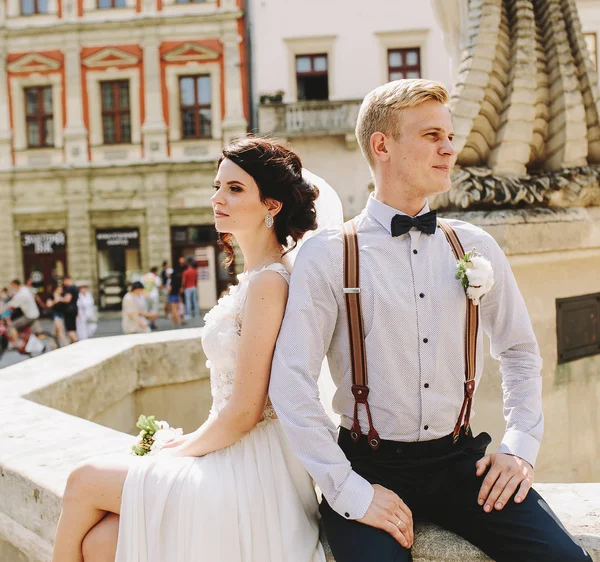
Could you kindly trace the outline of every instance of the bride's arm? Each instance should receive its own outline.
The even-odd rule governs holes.
[[[262,417],[266,402],[272,361],[275,345],[284,314],[288,291],[288,284],[279,273],[267,270],[256,275],[250,282],[243,317],[241,336],[239,344],[234,384],[232,394],[226,406],[216,414],[212,416],[182,444],[171,451],[179,456],[201,456],[226,447],[236,442],[253,428]]]

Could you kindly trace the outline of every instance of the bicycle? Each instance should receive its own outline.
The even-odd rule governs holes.
[[[59,346],[57,340],[51,333],[43,331],[40,329],[34,329],[39,327],[39,322],[34,322],[32,325],[25,328],[17,333],[21,343],[21,348],[13,348],[20,353],[32,357],[57,349]],[[3,319],[0,323],[0,361],[9,347],[10,339],[6,322]],[[36,338],[41,342],[42,346],[26,351],[27,344],[32,336]]]

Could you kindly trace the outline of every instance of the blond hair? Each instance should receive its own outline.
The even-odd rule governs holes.
[[[370,139],[374,133],[379,132],[396,139],[400,134],[401,125],[400,112],[405,109],[415,107],[433,99],[445,105],[449,98],[449,94],[443,83],[422,79],[404,79],[390,82],[379,87],[367,94],[362,103],[359,112],[355,132],[360,148],[370,167],[374,167],[374,158],[370,148]]]

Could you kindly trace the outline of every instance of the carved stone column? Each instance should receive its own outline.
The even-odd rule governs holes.
[[[13,207],[12,202],[12,185],[10,181],[6,179],[0,179],[0,208],[2,211],[2,220],[0,220],[0,239],[4,241],[0,246],[0,262],[2,266],[0,269],[0,286],[5,288],[12,279],[21,277],[20,269],[17,263],[17,258],[15,250],[14,235]]]
[[[170,226],[168,208],[168,196],[167,185],[168,177],[166,173],[157,172],[147,175],[144,180],[145,186],[146,219],[147,245],[147,256],[143,256],[143,268],[147,270],[153,266],[158,266],[165,260],[170,260],[171,252]]]
[[[0,170],[4,170],[12,168],[12,134],[10,126],[10,111],[8,101],[7,74],[6,69],[6,53],[4,43],[4,37],[0,35]]]
[[[232,139],[241,137],[246,135],[248,124],[244,114],[244,104],[242,86],[242,75],[240,51],[240,46],[242,39],[237,32],[237,30],[230,30],[225,33],[222,38],[224,46],[224,60],[225,74],[224,78],[225,90],[225,116],[222,125],[223,137],[223,141],[227,142]]]
[[[92,261],[92,253],[91,249],[94,242],[90,219],[89,202],[90,204],[89,181],[88,176],[65,177],[65,190],[68,194],[67,201],[67,239],[68,267],[69,275],[75,280],[87,280],[91,283],[90,290],[94,292],[96,288],[96,281],[94,277],[94,265]]]
[[[72,21],[78,19],[78,13],[77,0],[63,0],[62,5],[62,19],[66,21]]]
[[[144,72],[145,116],[142,128],[144,152],[145,159],[150,160],[163,159],[167,157],[167,127],[163,115],[162,97],[160,67],[159,40],[157,36],[149,36],[142,40]]]
[[[66,104],[66,126],[64,131],[65,157],[67,163],[82,164],[88,161],[88,132],[84,124],[83,115],[80,50],[80,44],[72,39],[67,41],[65,56]]]

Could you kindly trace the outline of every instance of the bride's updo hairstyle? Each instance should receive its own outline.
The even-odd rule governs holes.
[[[218,165],[226,158],[240,167],[254,179],[258,187],[260,200],[273,199],[283,203],[280,212],[275,215],[273,228],[280,246],[287,247],[285,254],[291,251],[306,232],[317,229],[315,202],[319,194],[318,188],[303,178],[301,161],[296,153],[271,140],[253,137],[234,140],[223,149]],[[232,235],[227,233],[219,233],[220,244],[227,255],[224,265],[231,265],[234,255]]]

